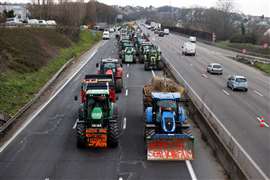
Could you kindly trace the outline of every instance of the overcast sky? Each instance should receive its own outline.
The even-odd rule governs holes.
[[[197,6],[208,7],[215,6],[217,1],[218,0],[97,0],[100,2],[111,5],[120,5],[124,6],[127,5],[138,6],[136,5],[143,6],[147,6],[152,5],[156,7],[162,6],[165,5],[170,5],[180,7],[192,7]],[[238,11],[242,12],[246,14],[256,15],[260,15],[264,14],[266,16],[270,17],[270,0],[234,0],[235,5]],[[24,3],[31,2],[31,0],[0,0],[0,2],[8,2],[13,3],[22,2]]]

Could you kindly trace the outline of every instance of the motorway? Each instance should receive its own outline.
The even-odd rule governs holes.
[[[143,137],[143,128],[144,124],[142,114],[142,86],[152,78],[153,73],[144,71],[142,64],[132,64],[123,66],[125,71],[124,80],[125,90],[119,95],[118,106],[120,110],[120,120],[122,125],[122,129],[119,148],[111,149],[78,149],[76,146],[76,133],[75,129],[79,102],[74,102],[74,96],[79,94],[80,84],[80,80],[88,73],[95,73],[96,69],[95,65],[101,58],[112,57],[117,57],[117,52],[116,40],[111,40],[102,42],[97,51],[89,53],[81,58],[84,60],[89,59],[89,62],[75,75],[70,74],[70,80],[63,85],[59,92],[50,98],[50,101],[35,112],[25,121],[30,123],[23,125],[20,132],[0,148],[0,179],[7,180],[13,179],[26,180],[48,180],[61,179],[65,180],[72,179],[77,180],[81,179],[106,180],[126,180],[151,179],[155,180],[196,179],[225,179],[223,170],[216,160],[213,156],[209,147],[200,138],[200,130],[195,126],[194,128],[196,160],[192,161],[190,165],[187,161],[173,162],[150,162],[145,160],[145,149]],[[158,74],[162,72],[156,72],[153,74]]]
[[[150,40],[161,48],[163,55],[169,62],[183,77],[191,87],[225,126],[229,131],[268,177],[270,177],[270,168],[269,164],[270,160],[270,130],[269,126],[270,122],[270,77],[252,67],[235,61],[228,57],[237,55],[234,52],[222,49],[198,42],[197,43],[196,56],[183,56],[181,53],[181,47],[188,39],[175,33],[164,37],[159,37],[152,32],[142,27],[146,31],[150,34]],[[228,76],[234,74],[243,75],[248,78],[249,88],[247,93],[232,90],[226,87],[226,83]],[[207,65],[215,62],[223,65],[224,71],[222,76],[211,75],[206,72]],[[260,127],[259,118],[263,115],[265,122],[264,127]]]

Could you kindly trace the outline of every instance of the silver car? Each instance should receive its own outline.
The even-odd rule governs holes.
[[[227,87],[231,88],[233,90],[239,89],[241,90],[248,91],[248,85],[247,78],[243,76],[235,75],[233,75],[229,77],[227,83]]]
[[[221,65],[217,63],[212,63],[208,65],[207,68],[207,72],[213,74],[218,74],[222,75],[223,73],[223,69],[222,65]]]

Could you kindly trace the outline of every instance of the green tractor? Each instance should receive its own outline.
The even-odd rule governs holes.
[[[105,148],[108,147],[117,147],[119,138],[119,132],[118,115],[117,108],[115,103],[111,102],[110,97],[110,91],[108,83],[103,83],[93,80],[89,80],[88,83],[87,90],[84,96],[84,100],[81,104],[79,111],[79,117],[76,128],[77,132],[77,146],[80,147]],[[77,100],[77,97],[74,98]]]
[[[144,63],[144,62],[147,57],[147,55],[146,57],[147,53],[153,45],[151,42],[147,41],[146,41],[143,39],[139,45],[139,50],[138,55],[139,61],[140,63]]]
[[[135,52],[134,46],[131,44],[130,44],[126,46],[123,52],[122,58],[122,62],[125,63],[136,63]]]
[[[144,69],[147,70],[155,69],[156,70],[162,70],[164,66],[162,61],[161,58],[161,52],[159,48],[155,46],[151,46],[149,50],[148,50],[144,56]]]

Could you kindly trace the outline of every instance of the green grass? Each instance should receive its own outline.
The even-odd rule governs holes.
[[[261,57],[270,57],[270,48],[265,49],[260,46],[247,43],[231,43],[228,41],[219,41],[221,42],[217,42],[216,44],[218,47],[226,49],[231,48],[241,51],[242,49],[246,49],[248,54],[249,52],[251,56],[252,55],[253,55]]]
[[[68,60],[74,56],[77,57],[88,49],[94,44],[101,39],[101,34],[94,35],[88,31],[82,31],[80,34],[80,39],[77,43],[73,43],[69,48],[65,48],[61,49],[56,58],[54,58],[51,60],[44,66],[36,71],[23,73],[16,71],[12,70],[12,69],[0,74],[0,111],[11,116],[13,115],[34,96],[45,83],[61,68]]]
[[[269,76],[270,74],[270,64],[256,63],[255,62],[255,67],[268,74]]]

